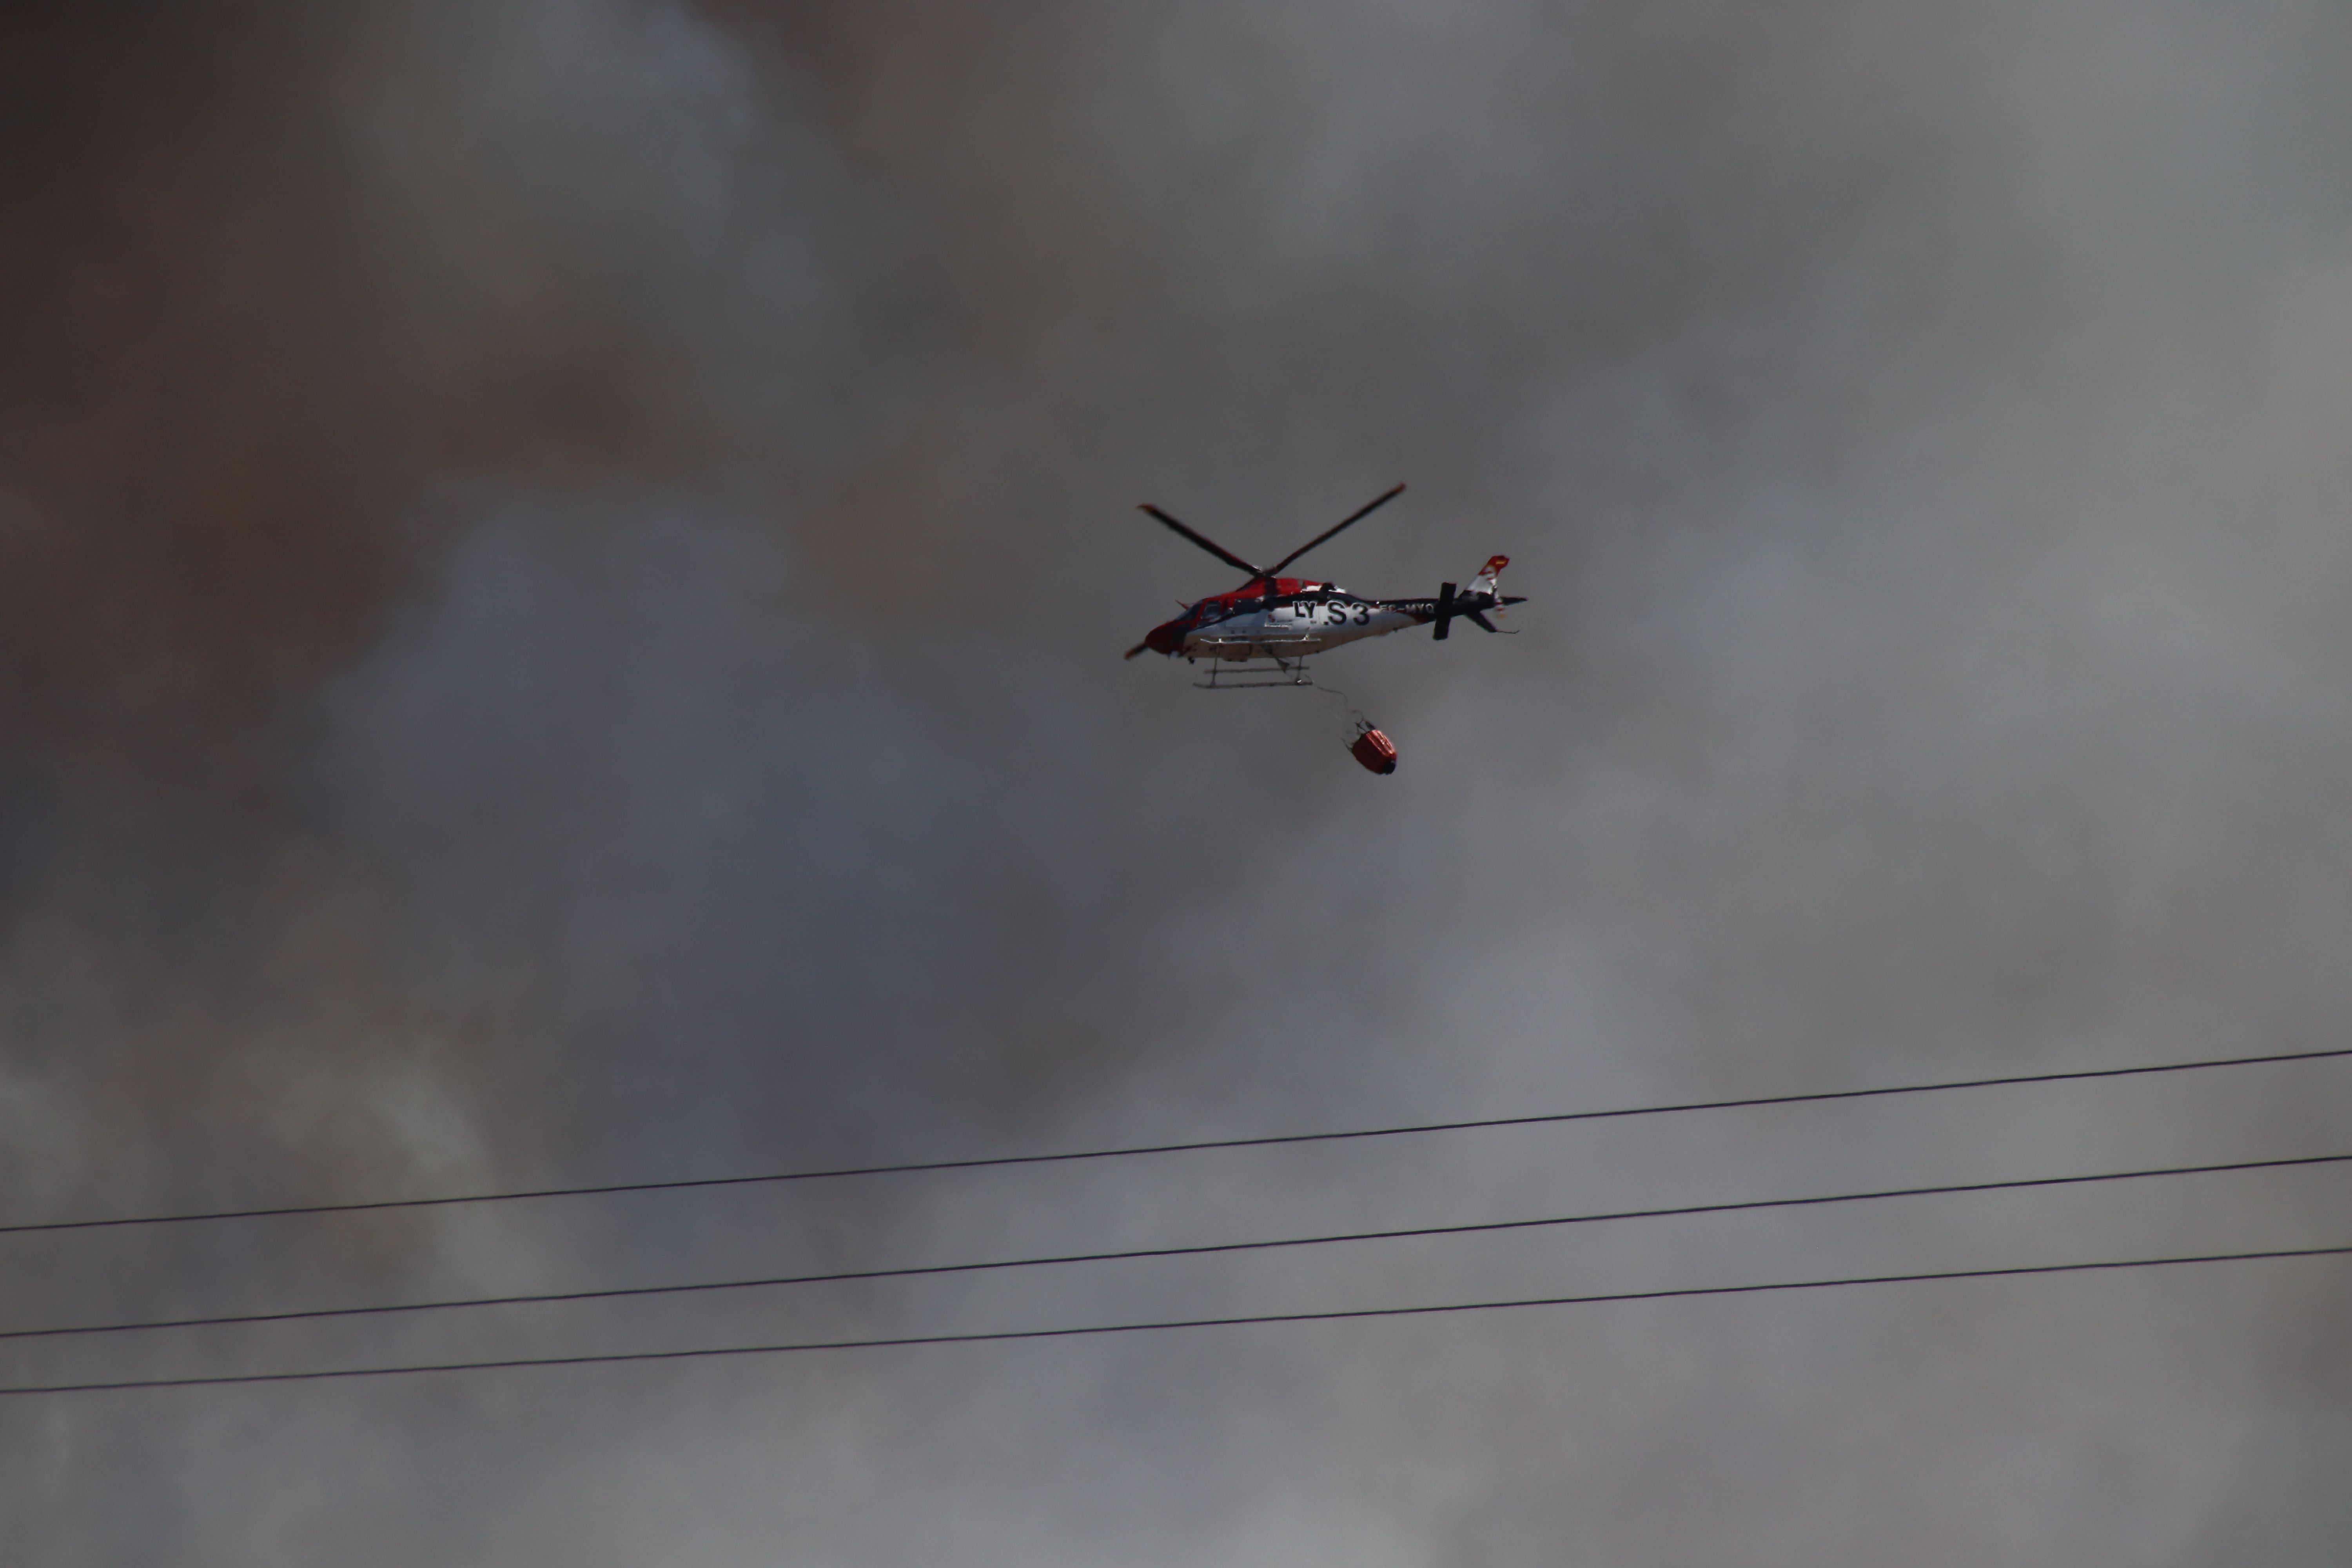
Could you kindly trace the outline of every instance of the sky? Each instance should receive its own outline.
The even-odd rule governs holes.
[[[1262,0],[1189,5],[680,0],[109,1],[12,6],[0,36],[0,1223],[627,1182],[1782,1093],[2337,1047],[2352,996],[2352,542],[2339,513],[2352,471],[2352,20],[2324,4]],[[2321,1259],[1157,1335],[0,1400],[0,1542],[39,1563],[759,1565],[2164,1565],[2312,1563],[2352,1542],[2352,1272]],[[940,1176],[0,1237],[0,1329],[724,1279],[2346,1152],[2347,1068],[2318,1062],[1970,1094]],[[0,1384],[112,1379],[1087,1324],[2342,1244],[2341,1174],[2321,1168],[1391,1244],[604,1303],[0,1343]],[[1132,510],[1151,500],[1250,558],[1278,555],[1401,479],[1410,490],[1310,561],[1360,593],[1420,596],[1507,552],[1514,634],[1359,644],[1320,672],[1396,739],[1401,769],[1373,778],[1305,693],[1200,694],[1186,666],[1118,654],[1229,574]]]

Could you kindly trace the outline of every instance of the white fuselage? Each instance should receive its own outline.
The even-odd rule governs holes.
[[[1424,623],[1428,617],[1382,606],[1343,593],[1277,604],[1273,608],[1254,607],[1197,626],[1185,634],[1177,651],[1184,657],[1240,660],[1272,658],[1287,659],[1304,657],[1354,641],[1402,630]]]

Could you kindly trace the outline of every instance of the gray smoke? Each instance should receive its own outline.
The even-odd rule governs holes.
[[[5,23],[0,337],[0,1218],[198,1208],[1186,1138],[2332,1046],[2347,1011],[2352,550],[2339,519],[2352,393],[2346,22],[2324,6],[1466,4],[971,7],[506,0],[486,5],[26,7]],[[1120,1339],[0,1403],[0,1531],[28,1563],[2297,1563],[2346,1551],[2345,1271],[2326,1261]],[[984,1176],[1,1240],[0,1326],[923,1262],[2335,1151],[2352,1095],[2326,1067]],[[2337,1242],[2341,1176],[2307,1172],[950,1280],[14,1346],[5,1382],[532,1354],[1425,1301]],[[1315,561],[1358,590],[1423,594],[1507,551],[1519,637],[1367,644],[1328,668],[1403,750],[1394,778],[1362,774],[1305,695],[1208,696],[1120,648],[1223,571],[1128,510],[1152,499],[1245,554],[1285,550],[1400,478],[1413,489]]]

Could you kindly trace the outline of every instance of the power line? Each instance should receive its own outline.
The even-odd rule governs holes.
[[[468,1373],[538,1367],[560,1367],[1092,1337],[1182,1330],[1449,1315],[1517,1309],[1789,1292],[1866,1285],[1950,1281],[2352,1255],[2352,1244],[2315,1247],[1908,1273],[1423,1305],[1170,1320],[1128,1323],[544,1357],[520,1357],[470,1362],[0,1386],[0,1397],[387,1377],[435,1373]]]
[[[2321,1060],[2352,1056],[2352,1047],[1825,1091],[1817,1091],[1575,1111],[1034,1153],[801,1170],[773,1173],[550,1187],[427,1197],[263,1206],[229,1210],[1,1224],[0,1236],[139,1226],[362,1213],[551,1199],[1002,1168],[1415,1135],[1927,1094],[1949,1091],[2159,1075],[2214,1068]]]
[[[1462,1236],[1622,1221],[1849,1204],[1895,1198],[1963,1194],[2121,1182],[2159,1177],[2257,1171],[2352,1163],[2352,1152],[2324,1155],[1964,1184],[1953,1184],[1787,1198],[1750,1200],[1533,1218],[1328,1234],[1304,1237],[722,1280],[146,1321],[0,1331],[0,1341],[286,1322],[492,1307],[565,1303],[769,1288],[998,1271],[1032,1268],[1141,1260],[1299,1248],[1329,1244]]]

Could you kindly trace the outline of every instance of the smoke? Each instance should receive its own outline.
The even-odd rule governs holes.
[[[2346,26],[2323,6],[1536,5],[964,7],[502,0],[488,5],[29,7],[7,22],[0,256],[0,1155],[12,1219],[604,1181],[1560,1108],[2332,1045],[2346,1010],[2347,466],[2352,289],[2338,162]],[[2322,1262],[1432,1321],[0,1404],[0,1519],[27,1561],[414,1563],[2306,1563],[2342,1549],[2342,1270]],[[2310,1068],[958,1179],[5,1240],[0,1327],[967,1258],[2333,1151],[2341,1069]],[[1244,1258],[15,1347],[7,1381],[575,1352],[1374,1304],[2336,1242],[2331,1175],[2284,1173]],[[1349,764],[1308,693],[1207,697],[1119,648],[1221,572],[1127,510],[1149,498],[1244,553],[1288,548],[1402,477],[1413,489],[1316,560],[1355,589],[1415,595],[1507,551],[1518,637],[1390,638],[1329,661],[1403,752],[1391,779]]]

